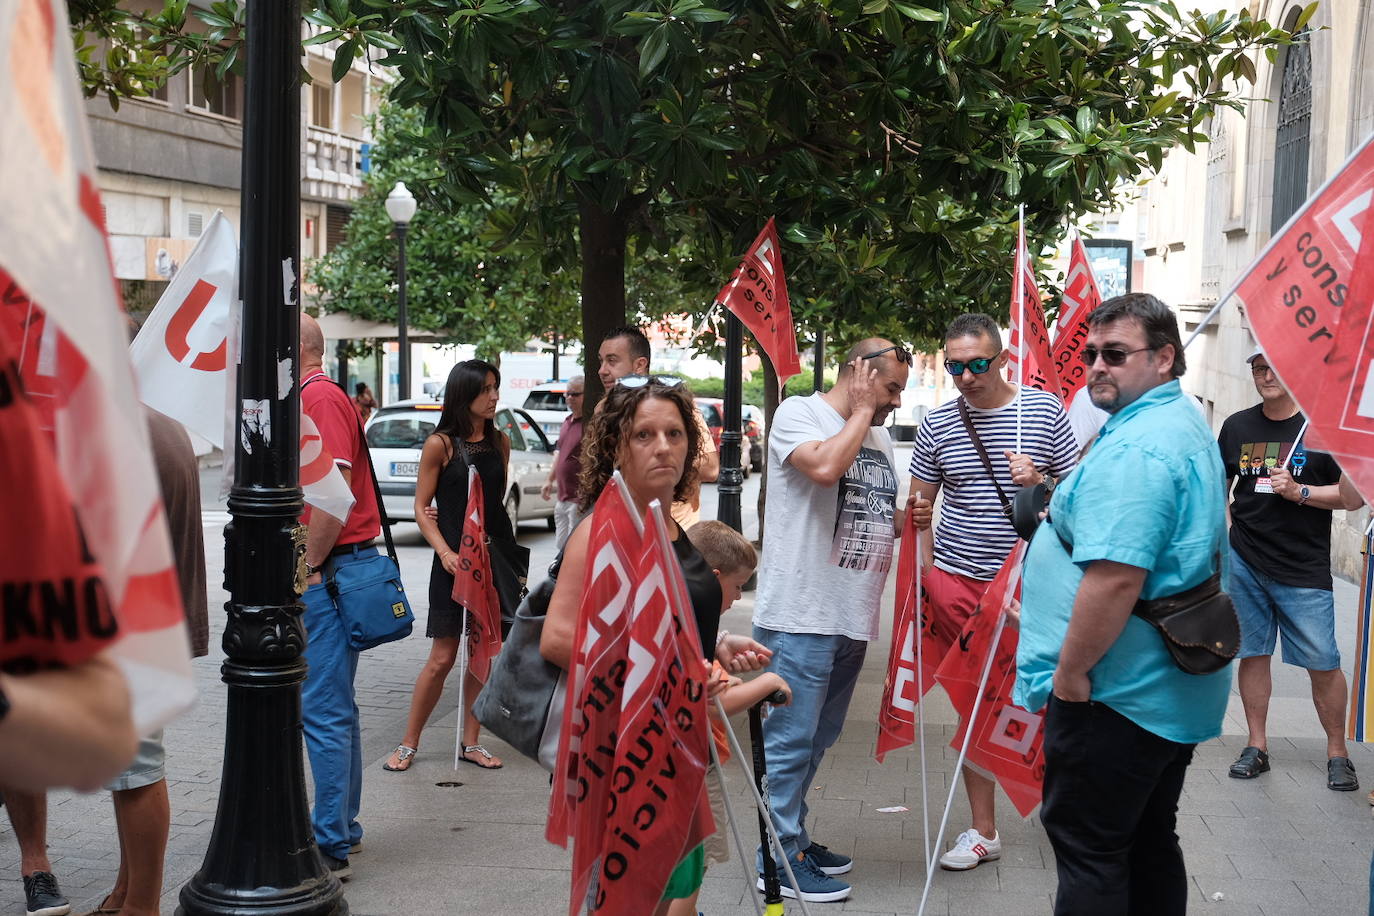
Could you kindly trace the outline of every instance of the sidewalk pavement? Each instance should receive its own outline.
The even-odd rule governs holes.
[[[421,598],[415,636],[364,654],[357,673],[364,745],[363,851],[353,856],[353,877],[345,886],[351,913],[378,916],[411,910],[446,913],[551,914],[567,911],[568,853],[543,840],[548,774],[492,738],[486,743],[506,764],[501,771],[453,770],[456,691],[450,686],[409,773],[386,773],[380,766],[402,734],[414,677],[428,652]],[[1225,771],[1246,740],[1239,698],[1233,694],[1222,737],[1199,747],[1180,805],[1179,821],[1195,913],[1352,916],[1366,912],[1371,836],[1367,791],[1374,787],[1374,755],[1367,746],[1351,746],[1362,791],[1338,794],[1325,788],[1325,751],[1303,673],[1276,663],[1270,719],[1272,771],[1251,782],[1230,780]],[[883,639],[871,646],[843,737],[827,756],[809,797],[814,838],[855,858],[852,898],[842,904],[809,904],[812,913],[915,914],[924,882],[920,761],[914,748],[892,753],[881,766],[872,757],[889,641],[893,587],[890,581],[884,606]],[[199,869],[214,822],[223,750],[224,691],[217,637],[212,657],[195,662],[202,703],[166,730],[172,815],[163,912],[174,912],[179,888]],[[936,872],[926,913],[947,916],[1049,914],[1056,881],[1053,855],[1037,817],[1021,820],[1004,797],[998,802],[1004,857],[968,873]],[[114,878],[119,853],[109,797],[55,792],[50,797],[49,845],[56,875],[78,914],[98,905]],[[954,772],[954,713],[937,689],[926,709],[927,802],[932,837]],[[737,860],[709,872],[699,906],[706,914],[753,914]],[[0,916],[24,912],[17,847],[6,819],[0,817]],[[413,597],[425,595],[431,554],[412,524],[396,527],[406,588]],[[222,606],[222,511],[209,509],[205,519],[212,609]],[[726,769],[732,802],[747,844],[757,833],[739,763],[731,760]],[[1338,635],[1343,648],[1353,649],[1356,588],[1337,581]],[[551,535],[527,526],[520,536],[533,551],[531,579],[541,577],[553,555]],[[722,622],[729,630],[748,633],[753,608],[750,594]],[[967,826],[967,802],[958,788],[945,843]],[[747,754],[748,732],[740,720],[735,727]],[[880,814],[877,809],[900,805],[908,812]],[[222,627],[223,615],[211,614],[216,637]]]

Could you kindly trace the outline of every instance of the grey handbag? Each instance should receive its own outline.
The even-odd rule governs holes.
[[[514,621],[500,653],[492,665],[487,681],[474,701],[473,713],[483,726],[525,756],[539,761],[541,744],[547,743],[550,728],[555,732],[561,727],[562,709],[552,710],[556,690],[565,671],[545,660],[540,653],[540,638],[562,558],[561,552],[549,569],[549,577],[524,597],[516,612]]]

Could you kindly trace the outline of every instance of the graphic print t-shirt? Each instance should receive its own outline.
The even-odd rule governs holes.
[[[1265,417],[1260,404],[1232,415],[1223,424],[1218,441],[1228,480],[1236,480],[1232,491],[1230,543],[1247,565],[1281,583],[1297,587],[1332,589],[1329,555],[1332,511],[1300,505],[1273,492],[1269,474],[1293,452],[1287,466],[1297,484],[1313,487],[1338,483],[1342,471],[1330,454],[1307,449],[1300,441],[1295,452],[1294,443],[1305,421],[1301,413],[1280,422]]]
[[[897,488],[890,434],[883,427],[870,428],[856,457],[836,487],[819,486],[787,461],[795,449],[804,443],[824,441],[840,433],[846,420],[818,394],[785,399],[776,412],[769,436],[767,516],[754,623],[776,631],[836,635],[867,641],[877,639],[880,598],[892,562]]]

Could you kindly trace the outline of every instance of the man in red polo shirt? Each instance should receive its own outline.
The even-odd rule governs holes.
[[[302,689],[302,719],[315,789],[312,819],[316,841],[328,867],[342,880],[350,875],[349,852],[361,843],[362,829],[357,820],[361,797],[362,763],[359,717],[353,689],[359,653],[350,649],[341,616],[323,582],[337,567],[376,554],[375,539],[380,533],[380,515],[376,501],[366,443],[351,398],[323,372],[324,336],[316,320],[303,313],[300,320],[301,408],[317,425],[324,445],[349,483],[355,502],[345,522],[306,506],[301,519],[308,529],[306,552],[307,589],[303,597],[309,673]]]

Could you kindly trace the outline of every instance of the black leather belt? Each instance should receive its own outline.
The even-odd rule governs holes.
[[[367,548],[375,545],[376,539],[374,538],[363,542],[359,542],[343,545],[337,545],[327,554],[332,557],[340,555],[353,553],[356,550]]]

